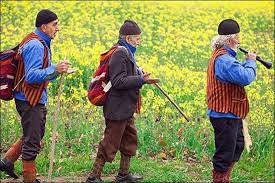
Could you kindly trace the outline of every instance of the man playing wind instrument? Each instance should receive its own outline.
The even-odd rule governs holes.
[[[251,52],[246,55],[246,61],[241,63],[236,59],[236,52],[240,43],[239,36],[240,28],[237,22],[231,19],[225,19],[218,25],[218,36],[214,37],[212,42],[213,52],[208,65],[207,76],[207,95],[208,115],[214,129],[215,141],[215,146],[216,150],[212,160],[214,169],[213,170],[213,182],[230,182],[230,175],[234,165],[239,160],[244,148],[244,141],[242,120],[246,117],[249,111],[249,104],[246,92],[244,86],[248,85],[255,80],[256,74],[256,54]]]

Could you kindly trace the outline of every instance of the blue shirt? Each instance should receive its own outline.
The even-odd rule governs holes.
[[[249,59],[242,63],[239,62],[236,57],[236,52],[232,49],[226,46],[224,46],[224,48],[227,52],[229,54],[225,54],[220,56],[216,58],[215,65],[215,76],[217,79],[226,83],[233,83],[241,86],[245,86],[250,84],[251,82],[255,80],[256,76],[256,70],[257,66],[255,62],[255,60]],[[208,113],[207,111],[208,116],[215,118],[229,118],[240,119],[240,117],[232,113],[227,113],[217,112],[211,109],[208,109]]]
[[[25,80],[28,84],[41,83],[46,82],[44,81],[49,80],[51,81],[55,79],[55,77],[51,78],[49,78],[49,76],[54,74],[55,72],[55,66],[51,64],[51,52],[50,47],[51,39],[49,36],[42,32],[38,29],[37,29],[33,32],[36,34],[45,41],[46,45],[48,48],[48,67],[44,69],[42,69],[44,53],[44,46],[39,40],[35,39],[33,39],[24,44],[19,50],[22,56],[24,62],[25,70]],[[47,102],[47,88],[45,87],[44,86],[41,98],[39,102],[41,104],[46,104]],[[15,92],[15,98],[19,100],[27,101],[27,100],[23,92]]]

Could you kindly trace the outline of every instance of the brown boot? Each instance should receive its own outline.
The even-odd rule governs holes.
[[[223,172],[219,172],[215,170],[213,170],[212,173],[213,179],[213,183],[229,183],[229,178],[228,178],[229,176],[228,175],[229,171]]]
[[[35,160],[28,161],[24,160],[22,160],[23,168],[23,182],[26,183],[31,183],[36,181],[36,165]]]
[[[130,163],[130,158],[132,157],[128,156],[127,156],[121,153],[121,157],[120,164],[119,174],[120,174],[124,175],[129,173]]]
[[[143,179],[143,177],[138,175],[136,175],[129,173],[130,163],[130,158],[132,157],[128,156],[127,156],[121,153],[120,167],[118,175],[116,177],[115,182],[136,182]]]
[[[93,167],[92,171],[86,181],[86,183],[99,182],[103,181],[100,179],[101,175],[103,168],[105,164],[105,161],[103,157],[97,154],[97,156],[93,165]]]
[[[4,158],[7,159],[13,163],[20,157],[22,149],[22,139],[18,139],[14,144],[12,144],[8,151],[5,153]]]

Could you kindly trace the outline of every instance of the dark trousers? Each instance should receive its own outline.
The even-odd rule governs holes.
[[[40,142],[44,135],[45,131],[46,114],[47,112],[45,105],[39,104],[35,106],[31,106],[28,102],[19,100],[15,100],[16,108],[18,112],[21,117],[21,123],[23,131],[23,135],[22,138],[23,142],[22,147],[22,159],[28,161],[35,160],[37,155],[39,152],[41,148]]]
[[[137,144],[137,130],[134,123],[134,118],[130,118],[132,119],[122,121],[112,120],[105,119],[106,127],[104,132],[104,136],[99,145],[98,150],[98,156],[103,157],[106,162],[111,162],[113,161],[118,150],[123,154],[127,156],[133,156],[136,154]]]
[[[216,150],[214,155],[212,159],[214,170],[222,172],[227,171],[229,167],[232,162],[236,162],[239,160],[242,153],[244,149],[244,138],[242,129],[243,129],[242,121],[241,119],[219,118],[211,118],[210,116],[210,120],[214,129],[215,139],[215,146]]]

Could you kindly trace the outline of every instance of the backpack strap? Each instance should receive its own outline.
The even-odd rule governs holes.
[[[125,50],[127,54],[127,57],[131,60],[130,54],[128,50],[125,46],[118,46],[118,48],[116,49]],[[137,64],[136,62],[132,62],[136,67],[138,72],[140,73],[138,74],[142,74],[143,72]]]

